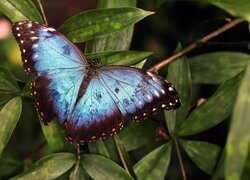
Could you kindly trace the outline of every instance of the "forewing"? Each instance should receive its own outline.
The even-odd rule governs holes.
[[[32,94],[37,96],[36,105],[40,116],[46,124],[51,120],[53,116],[57,116],[60,122],[64,122],[71,114],[77,99],[78,93],[88,65],[82,54],[73,43],[72,43],[63,35],[52,28],[30,21],[22,21],[14,24],[13,27],[13,33],[20,47],[24,69],[28,73],[34,72],[38,77],[32,85]]]

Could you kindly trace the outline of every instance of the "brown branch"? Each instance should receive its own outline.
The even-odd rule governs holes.
[[[41,13],[43,17],[45,24],[48,25],[47,19],[43,8],[42,4],[40,0],[37,0],[39,7],[41,11]]]
[[[0,94],[13,95],[19,95],[23,96],[24,94],[21,92],[7,91],[0,91]]]
[[[76,161],[74,167],[72,177],[71,175],[70,180],[72,180],[76,179],[76,176],[79,169],[80,159],[80,144],[77,144],[76,151],[77,149],[76,156]]]
[[[205,43],[211,39],[219,35],[235,26],[244,21],[243,19],[239,19],[239,18],[231,21],[225,25],[211,33],[204,37],[198,40],[193,43],[175,54],[159,63],[155,65],[147,71],[155,72],[153,73],[158,73],[159,70],[174,60],[182,56],[192,50],[200,46],[200,45]]]
[[[130,175],[130,173],[124,158],[121,150],[120,144],[117,139],[116,136],[116,134],[114,138],[116,146],[120,157],[120,159],[122,162],[124,168],[129,175]]]
[[[182,159],[179,147],[177,140],[177,139],[172,140],[174,141],[177,153],[177,154],[179,161],[180,166],[183,178],[183,180],[187,180],[186,174]]]

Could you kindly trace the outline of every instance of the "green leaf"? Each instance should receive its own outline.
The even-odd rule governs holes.
[[[247,157],[249,151],[250,137],[249,126],[250,128],[250,110],[249,112],[250,104],[250,83],[249,85],[250,77],[250,66],[248,66],[244,75],[241,86],[240,86],[236,102],[234,107],[231,124],[229,133],[226,145],[226,156],[225,175],[226,179],[230,180],[234,180],[241,179],[241,177]]]
[[[197,166],[204,171],[210,175],[212,175],[219,156],[221,151],[221,148],[218,146],[210,143],[198,141],[184,140],[180,140],[180,142],[188,155]]]
[[[11,179],[23,179],[27,180],[40,179],[53,179],[61,175],[70,169],[74,164],[76,159],[74,154],[68,153],[55,153],[57,154],[52,154],[45,157],[38,161],[34,164],[26,171],[16,176]]]
[[[99,140],[101,139],[97,140],[96,142],[89,142],[88,144],[89,152],[95,154],[99,154],[104,156],[108,158],[110,158],[110,156],[108,150],[107,150],[103,140]]]
[[[4,68],[0,68],[0,91],[18,91],[20,90],[18,85],[13,74],[9,72],[5,69]]]
[[[183,57],[179,58],[172,63],[168,66],[168,73],[167,80],[169,80],[175,87],[180,95],[181,99],[181,107],[176,110],[172,111],[164,111],[165,115],[165,117],[168,128],[169,131],[172,136],[175,136],[175,130],[176,128],[177,130],[180,125],[180,124],[185,118],[188,112],[188,109],[190,105],[191,89],[191,78],[189,66],[187,58],[185,56],[181,56]],[[179,45],[176,51],[177,51],[181,50],[181,46]]]
[[[83,42],[93,38],[93,35],[98,36],[112,33],[120,30],[126,27],[137,22],[147,16],[152,14],[152,12],[146,11],[136,8],[113,8],[109,9],[102,9],[92,10],[86,11],[75,16],[66,21],[59,29],[65,35],[74,42]]]
[[[22,109],[22,102],[20,97],[16,97],[11,100],[1,109],[0,114],[0,125],[1,123],[0,130],[0,156],[4,148],[8,142],[13,132],[20,117]]]
[[[16,152],[13,152],[8,149],[5,149],[0,159],[0,179],[5,179],[2,177],[6,177],[9,176],[17,171],[23,164],[22,160],[17,157]]]
[[[225,171],[225,147],[224,149],[218,163],[217,163],[216,167],[214,171],[211,179],[214,180],[219,180],[224,179]]]
[[[104,140],[100,140],[100,139],[95,142],[90,142],[88,143],[89,151],[93,154],[98,154],[106,157],[109,158],[117,163],[121,163],[120,159],[115,142],[113,136],[111,136]]]
[[[73,178],[74,171],[74,167],[71,171],[70,178],[68,179],[77,180],[91,180],[91,178],[86,172],[83,167],[81,163],[80,163],[76,174],[75,174]]]
[[[138,63],[153,53],[149,52],[137,51],[107,51],[105,52],[89,53],[85,54],[86,59],[90,60],[91,59],[98,59],[100,63],[101,66],[112,65],[120,65],[129,66]]]
[[[196,56],[189,59],[190,67],[192,75],[192,82],[196,83],[200,83],[217,84],[225,81],[232,78],[233,77],[240,73],[248,64],[250,59],[250,55],[245,53],[235,52],[216,52],[214,53],[209,53]]]
[[[244,170],[242,174],[242,178],[240,179],[244,180],[248,180],[250,176],[250,150],[248,153],[248,157],[247,158],[244,166]]]
[[[178,131],[178,135],[181,136],[185,136],[195,134],[201,132],[210,128],[216,125],[224,120],[230,115],[233,108],[233,106],[242,77],[244,73],[244,71],[243,71],[235,77],[227,81],[221,85],[213,95],[213,96],[208,99],[194,110],[193,111],[189,116],[183,123]]]
[[[243,18],[249,21],[250,21],[250,5],[249,0],[206,0],[207,2],[216,6],[226,11],[232,15],[234,16],[238,16]]]
[[[105,157],[98,155],[90,154],[86,154],[81,156],[81,162],[83,166],[86,171],[93,179],[97,180],[101,180],[106,179],[113,180],[120,179],[129,180],[134,179],[128,174],[127,174],[125,170],[120,166],[113,161]]]
[[[128,50],[130,46],[132,39],[133,32],[134,28],[134,25],[133,25],[128,26],[128,27],[117,32],[113,32],[112,34],[99,37],[95,38],[94,39],[87,42],[85,52],[107,51],[116,50]],[[136,0],[99,0],[97,8],[100,9],[114,8],[127,7],[135,7],[136,5]]]
[[[165,144],[164,144],[151,152],[141,159],[134,167],[136,174],[138,179],[158,179],[156,180],[164,179],[167,172],[171,157],[171,144],[169,143]]]
[[[155,131],[157,127],[156,123],[155,123],[151,120],[145,120],[147,121],[142,121],[139,123],[131,123],[126,127],[119,133],[119,136],[127,151],[131,151],[136,149],[152,141],[155,141]]]
[[[48,124],[50,125],[44,125],[43,122],[39,121],[41,122],[42,129],[46,139],[50,147],[53,151],[54,152],[59,152],[68,151],[71,149],[71,145],[70,142],[65,139],[66,135],[66,132],[63,126],[64,125],[59,124],[58,120],[55,118]]]
[[[0,11],[4,13],[13,23],[18,21],[25,20],[30,20],[42,22],[42,19],[38,11],[35,6],[31,0],[2,0],[4,1],[0,1]]]

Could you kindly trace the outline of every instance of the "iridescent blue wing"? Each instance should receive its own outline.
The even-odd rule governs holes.
[[[46,124],[48,123],[55,114],[61,123],[65,121],[71,114],[77,99],[78,93],[88,65],[87,62],[79,50],[61,34],[54,29],[31,21],[23,21],[13,24],[13,33],[20,47],[24,69],[28,73],[34,72],[38,77],[34,83],[32,83],[33,87],[33,95],[37,96],[36,105],[39,111],[40,116]]]
[[[169,110],[178,108],[180,105],[180,101],[179,96],[175,88],[171,83],[156,75],[155,74],[134,68],[119,66],[111,66],[107,67],[103,67],[99,69],[99,77],[100,81],[104,84],[109,93],[123,115],[125,117],[134,121],[138,121],[144,119],[151,116],[155,113],[160,110]]]
[[[96,75],[90,82],[86,91],[77,104],[71,117],[65,124],[65,126],[69,134],[68,138],[70,141],[75,140],[79,141],[82,144],[92,140],[95,140],[99,138],[104,138],[110,135],[118,132],[123,126],[123,118],[118,107],[112,97],[110,96],[108,91]]]
[[[180,106],[180,101],[179,96],[172,84],[158,76],[138,69],[120,66],[108,66],[110,67],[104,67],[94,71],[92,79],[89,84],[86,92],[80,99],[75,109],[71,118],[66,122],[66,128],[70,134],[69,139],[72,140],[77,139],[80,143],[84,143],[90,140],[94,140],[98,138],[105,138],[105,137],[115,133],[123,126],[123,117],[137,121],[148,117],[160,110],[166,110],[175,109]]]

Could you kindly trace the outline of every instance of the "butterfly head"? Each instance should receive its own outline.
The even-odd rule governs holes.
[[[94,59],[90,61],[89,64],[90,66],[96,68],[97,67],[99,63],[98,59]]]

